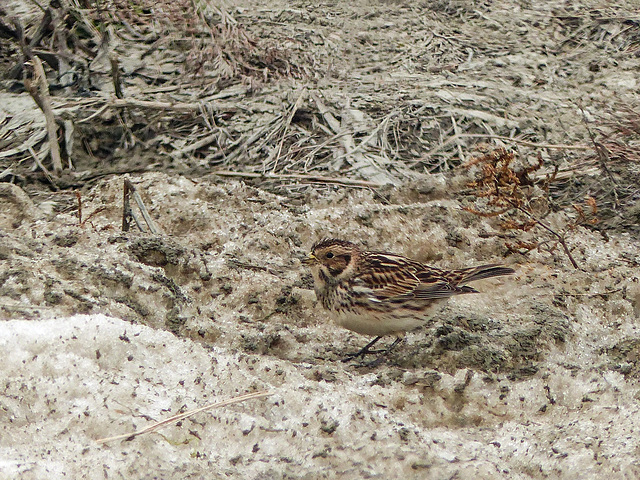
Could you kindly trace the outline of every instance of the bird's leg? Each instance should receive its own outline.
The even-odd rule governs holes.
[[[382,338],[381,336],[377,336],[360,350],[358,352],[354,353],[347,354],[346,358],[341,361],[345,363],[351,360],[359,357],[363,357],[368,354],[379,353],[379,351],[374,351],[370,350],[372,346]]]
[[[377,358],[370,362],[366,363],[362,365],[367,367],[372,368],[376,367],[381,364],[384,359],[398,344],[402,342],[403,337],[397,337],[391,345],[387,349],[383,350]]]

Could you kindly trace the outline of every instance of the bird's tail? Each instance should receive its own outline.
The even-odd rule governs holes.
[[[458,284],[463,284],[474,281],[498,276],[514,274],[515,270],[514,269],[497,264],[488,264],[490,265],[485,265],[459,270],[455,272],[458,276],[459,279]]]

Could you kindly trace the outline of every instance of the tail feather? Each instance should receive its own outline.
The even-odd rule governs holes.
[[[514,274],[515,270],[514,269],[497,264],[489,264],[459,271],[460,279],[459,283],[462,284],[474,281],[498,276]]]

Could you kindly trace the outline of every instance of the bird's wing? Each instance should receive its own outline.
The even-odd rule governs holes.
[[[360,285],[370,289],[373,295],[382,301],[392,297],[412,294],[421,282],[416,276],[415,271],[417,270],[411,261],[402,256],[384,253],[367,252],[363,259],[365,266],[358,275],[357,281]]]
[[[411,298],[422,300],[446,298],[457,294],[475,291],[469,287],[458,287],[445,278],[442,271],[426,266],[402,256],[385,253],[368,252],[366,256],[366,266],[358,276],[358,283],[362,286],[368,288],[379,301],[391,301]]]
[[[467,286],[460,287],[456,281],[448,276],[446,271],[424,265],[421,265],[422,268],[416,274],[420,282],[414,294],[416,298],[425,299],[432,299],[445,298],[464,293],[473,293],[477,290]]]
[[[356,281],[358,286],[365,289],[379,301],[387,301],[396,302],[410,299],[421,300],[443,299],[456,295],[468,293],[478,293],[475,289],[464,284],[471,281],[514,273],[513,269],[496,264],[485,265],[457,270],[447,271],[425,265],[402,256],[383,252],[364,252],[363,257],[363,267],[357,277]]]

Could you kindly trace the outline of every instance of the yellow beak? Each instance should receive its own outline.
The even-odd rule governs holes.
[[[307,265],[311,265],[317,262],[317,257],[311,253],[309,253],[307,258],[303,259],[302,262],[303,264]]]

